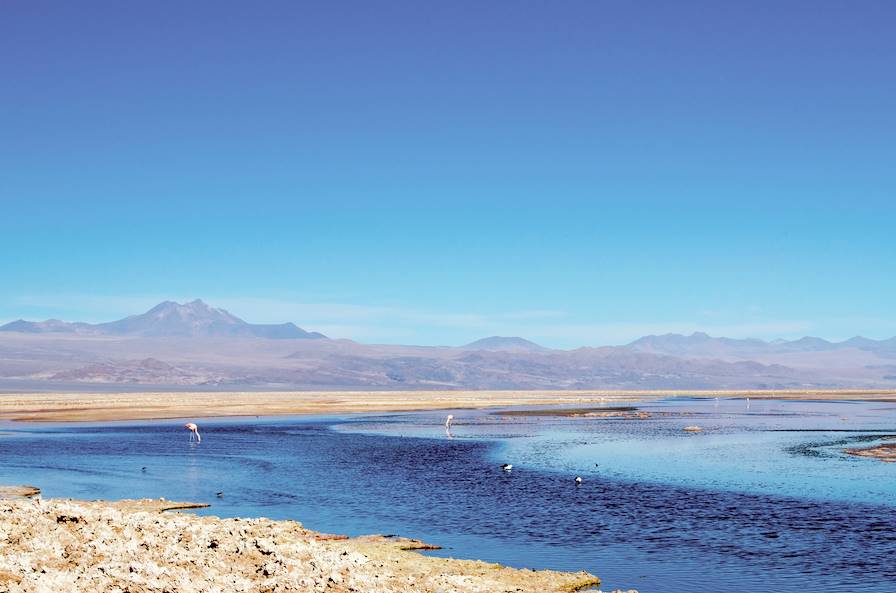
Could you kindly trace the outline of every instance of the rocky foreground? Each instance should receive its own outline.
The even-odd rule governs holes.
[[[93,593],[223,593],[238,592],[267,593],[295,591],[337,593],[479,593],[490,592],[525,593],[568,592],[596,586],[600,580],[586,572],[568,573],[512,569],[484,562],[427,557],[409,550],[426,548],[420,541],[380,536],[350,538],[327,535],[305,529],[298,522],[261,519],[224,519],[161,511],[192,506],[158,500],[95,502],[15,497],[0,498],[0,593],[88,592]]]

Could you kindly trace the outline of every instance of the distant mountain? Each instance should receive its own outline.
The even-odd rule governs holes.
[[[840,343],[835,343],[816,337],[806,336],[796,340],[780,342],[773,347],[779,350],[802,352],[818,352],[835,349],[839,347],[847,347]]]
[[[473,342],[460,347],[467,350],[504,351],[543,351],[547,349],[538,344],[520,337],[513,337],[491,336]]]
[[[317,332],[308,332],[292,323],[274,324],[250,324],[223,309],[211,307],[200,299],[182,304],[170,301],[162,302],[145,313],[131,316],[115,321],[97,324],[69,323],[57,320],[34,322],[19,320],[0,326],[0,331],[32,333],[70,333],[83,335],[165,337],[257,337],[275,339],[318,339],[327,337]]]
[[[875,352],[889,352],[896,353],[896,337],[892,337],[884,340],[874,340],[860,336],[856,336],[841,343],[840,344],[850,347]]]
[[[806,353],[832,351],[849,348],[881,353],[896,352],[896,337],[885,340],[874,340],[858,336],[841,342],[832,342],[821,338],[808,336],[789,341],[780,339],[769,342],[757,339],[736,339],[721,337],[713,337],[703,332],[695,332],[690,335],[675,334],[651,335],[639,338],[626,346],[637,351],[679,356],[719,357],[732,356],[746,356],[759,354]]]
[[[690,335],[670,333],[662,335],[651,335],[640,338],[628,344],[628,347],[639,351],[669,354],[680,354],[721,355],[731,350],[742,351],[755,351],[764,349],[769,345],[765,342],[757,339],[736,339],[720,337],[713,337],[703,332],[695,332]]]
[[[8,323],[0,327],[0,331],[13,331],[27,333],[79,333],[77,332],[89,333],[92,326],[85,323],[70,323],[55,319],[51,319],[39,322],[33,322],[20,319],[19,320]]]

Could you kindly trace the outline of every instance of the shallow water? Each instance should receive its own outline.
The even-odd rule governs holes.
[[[0,483],[30,483],[41,487],[45,495],[90,498],[159,497],[212,503],[210,514],[298,519],[310,528],[337,533],[397,533],[446,546],[439,554],[482,559],[517,566],[592,571],[604,580],[603,588],[634,587],[642,592],[823,591],[893,593],[896,576],[896,465],[844,455],[843,447],[896,435],[896,405],[876,403],[755,401],[678,399],[641,404],[653,417],[632,419],[499,416],[488,412],[458,411],[450,439],[442,426],[443,413],[388,414],[373,416],[207,420],[200,423],[204,438],[201,445],[190,444],[181,422],[109,423],[98,425],[4,425],[0,445]],[[704,427],[703,433],[687,434],[680,429],[693,423]],[[515,464],[508,474],[497,467],[503,461]],[[574,486],[574,475],[584,476],[582,486]]]

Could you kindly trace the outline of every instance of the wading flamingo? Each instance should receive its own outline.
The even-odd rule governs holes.
[[[451,423],[453,419],[453,415],[448,415],[445,424],[445,431],[446,435],[449,439],[454,437],[453,436],[451,432]]]
[[[191,443],[195,437],[197,443],[201,443],[201,437],[198,431],[198,426],[194,423],[187,423],[183,427],[191,431],[190,438]]]

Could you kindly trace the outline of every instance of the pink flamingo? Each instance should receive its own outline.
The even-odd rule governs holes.
[[[201,444],[201,437],[198,431],[198,426],[194,423],[187,423],[183,427],[191,431],[190,438],[191,443],[195,435],[196,442]]]

